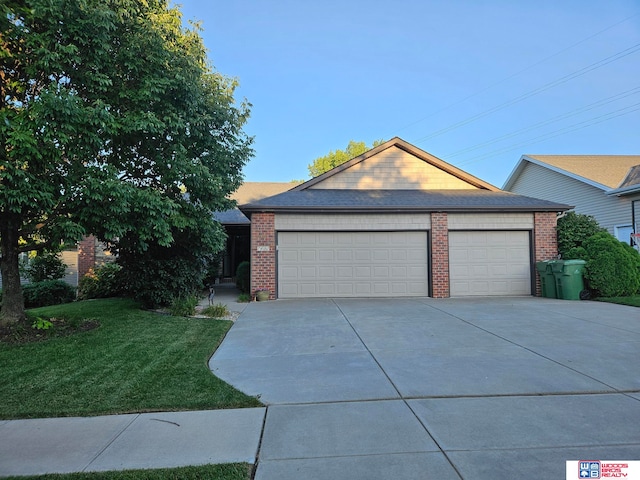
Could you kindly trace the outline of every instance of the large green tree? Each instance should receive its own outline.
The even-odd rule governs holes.
[[[367,146],[365,142],[357,142],[351,139],[345,150],[340,150],[330,151],[327,155],[316,158],[312,163],[308,165],[308,170],[311,177],[316,177],[364,153],[372,148],[374,148],[384,143],[384,140],[378,140],[374,141],[372,147]]]
[[[15,322],[25,317],[17,263],[20,252],[41,249],[93,233],[103,240],[124,240],[129,251],[144,252],[151,245],[172,246],[175,233],[190,229],[220,236],[210,212],[230,207],[226,196],[241,184],[241,169],[252,154],[251,139],[241,130],[248,117],[249,104],[233,102],[236,82],[214,71],[207,61],[206,52],[197,28],[184,28],[179,10],[169,6],[167,0],[5,0],[0,7],[0,141],[4,147],[0,154],[0,262],[3,284],[3,300],[0,324]],[[219,238],[207,243],[220,244]]]

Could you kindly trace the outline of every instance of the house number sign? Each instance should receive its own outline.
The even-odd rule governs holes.
[[[258,252],[266,252],[270,251],[270,247],[268,246],[258,246],[257,249]]]

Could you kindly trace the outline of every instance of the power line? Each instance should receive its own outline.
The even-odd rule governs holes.
[[[508,133],[487,141],[473,145],[444,156],[449,159],[502,141],[541,127],[547,125],[557,122],[599,107],[604,106],[636,94],[640,93],[640,86],[601,100],[541,122],[536,123],[512,132]]]
[[[457,166],[465,165],[506,153],[515,149],[534,144],[546,140],[579,130],[623,116],[640,110],[640,102],[596,117],[595,117],[568,126],[558,130],[554,131],[532,138],[521,143],[511,145],[507,147],[487,153],[481,156],[468,160],[457,163]]]
[[[435,111],[430,114],[415,121],[401,128],[396,131],[401,131],[406,129],[451,108],[460,104],[503,83],[544,63],[549,60],[558,56],[602,34],[639,15],[640,13],[636,13],[617,22],[583,39],[560,50],[522,69],[463,98],[442,108]]]
[[[429,135],[419,138],[418,142],[430,139],[443,134],[470,123],[513,105],[576,78],[634,53],[640,50],[640,43],[619,52],[564,76],[526,93],[505,102],[466,119],[439,130]]]

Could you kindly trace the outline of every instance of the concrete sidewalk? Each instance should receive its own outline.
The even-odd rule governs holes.
[[[88,417],[61,418],[0,421],[0,476],[13,476],[38,475],[48,473],[62,473],[165,468],[198,465],[240,462],[254,463],[257,454],[266,408],[252,408],[248,409],[155,413]]]

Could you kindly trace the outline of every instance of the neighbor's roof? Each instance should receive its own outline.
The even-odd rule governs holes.
[[[631,168],[640,164],[640,155],[523,155],[518,164],[505,183],[503,189],[509,190],[528,162],[539,165],[601,189],[606,190],[619,188],[629,173]]]
[[[627,175],[618,188],[610,191],[609,190],[608,194],[613,195],[624,195],[635,194],[640,193],[640,165],[636,165],[630,169]]]
[[[231,199],[235,200],[239,204],[249,203],[284,192],[298,185],[299,182],[245,182],[231,195]],[[235,208],[230,210],[214,213],[214,218],[219,222],[226,225],[249,225],[250,221],[239,209]]]
[[[247,204],[241,205],[240,209],[246,214],[257,212],[358,212],[362,213],[385,212],[432,212],[436,211],[457,212],[476,212],[499,211],[519,212],[544,211],[566,211],[572,206],[500,191],[478,190],[389,190],[307,189],[309,190],[290,191]]]
[[[291,189],[297,186],[300,182],[244,182],[230,197],[239,204],[249,203],[254,201],[281,193]]]

